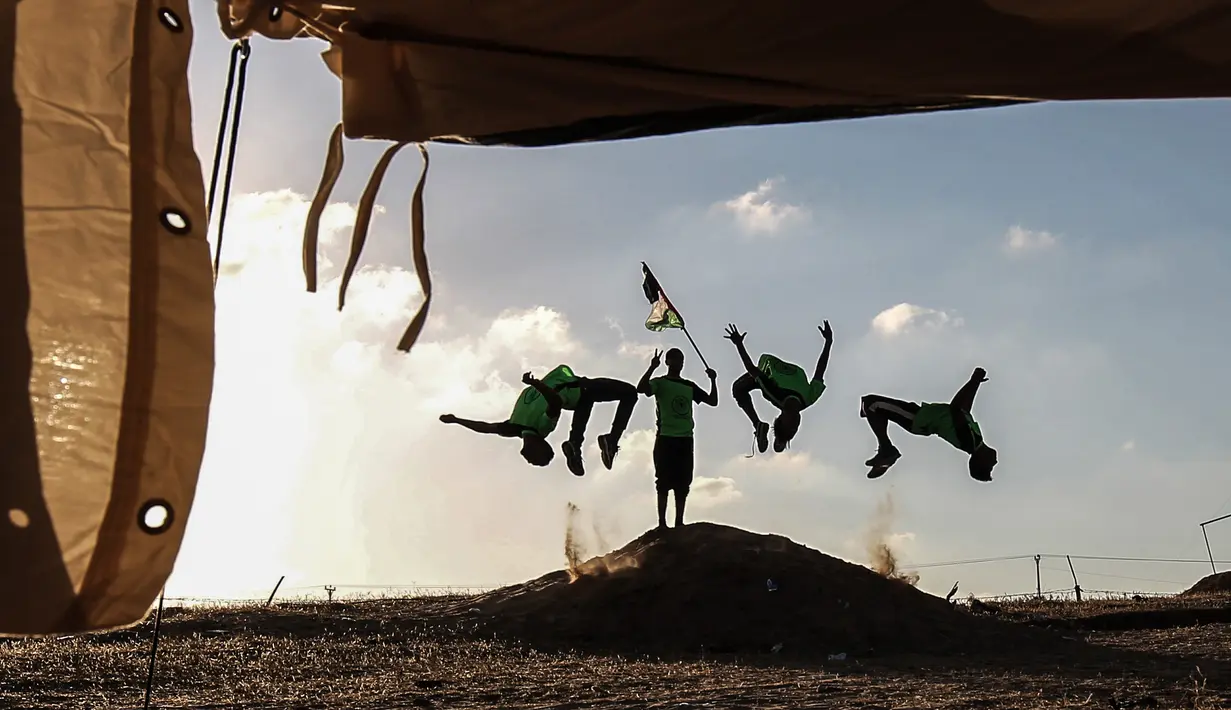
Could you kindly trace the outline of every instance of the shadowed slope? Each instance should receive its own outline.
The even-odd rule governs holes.
[[[963,653],[1003,649],[1005,644],[1052,644],[1055,635],[992,619],[979,618],[900,581],[885,578],[867,568],[831,557],[781,536],[757,534],[721,525],[697,522],[682,529],[648,532],[619,550],[568,569],[459,602],[449,613],[467,616],[484,631],[542,646],[667,653],[720,652],[768,652],[781,643],[781,653],[810,655],[848,652],[861,655],[889,652]]]

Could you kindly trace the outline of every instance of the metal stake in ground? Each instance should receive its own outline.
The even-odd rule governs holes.
[[[160,593],[159,603],[155,619],[155,626],[150,658],[144,702],[144,709],[149,710],[152,693],[152,686],[155,668],[156,656],[160,634],[160,626],[161,618],[165,596],[165,587]]]

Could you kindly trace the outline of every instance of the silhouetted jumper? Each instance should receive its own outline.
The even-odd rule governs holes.
[[[880,478],[902,455],[887,436],[888,423],[892,421],[914,435],[927,436],[936,435],[969,455],[968,469],[971,477],[982,482],[992,481],[991,473],[997,462],[997,452],[985,443],[979,426],[971,414],[974,398],[981,383],[988,380],[984,368],[976,368],[968,381],[957,392],[949,403],[914,403],[873,394],[861,397],[860,416],[866,418],[878,442],[878,452],[864,463],[870,467],[867,478]]]
[[[767,353],[761,355],[755,366],[743,344],[746,333],[740,333],[733,323],[728,326],[725,337],[735,344],[746,372],[732,383],[732,395],[753,425],[758,452],[764,453],[768,446],[769,425],[761,421],[751,399],[751,391],[760,390],[764,398],[778,409],[779,413],[773,422],[775,452],[782,452],[797,432],[801,421],[801,412],[819,399],[826,388],[824,376],[828,364],[833,335],[827,319],[818,327],[824,339],[824,345],[810,381],[802,368]]]
[[[637,390],[631,383],[609,378],[588,378],[576,376],[567,365],[561,364],[541,380],[535,378],[528,372],[523,375],[523,381],[527,386],[520,394],[508,419],[495,423],[463,419],[450,414],[440,415],[441,422],[458,424],[479,433],[522,439],[521,455],[531,465],[546,466],[554,459],[554,451],[545,438],[558,426],[561,409],[573,410],[570,437],[561,445],[569,470],[578,477],[585,474],[581,451],[586,429],[594,403],[614,401],[618,402],[610,433],[598,436],[602,463],[609,470],[619,449],[619,440],[627,427],[637,400]]]

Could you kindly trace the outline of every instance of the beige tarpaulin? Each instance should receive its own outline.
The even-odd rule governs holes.
[[[64,3],[39,0],[0,3],[0,265],[0,442],[0,580],[0,633],[29,635],[106,629],[143,619],[173,567],[193,498],[203,447],[213,374],[213,297],[201,169],[193,149],[187,71],[192,36],[185,0],[105,0]]]
[[[192,146],[186,67],[193,35],[186,0],[7,1],[0,11],[0,243],[0,289],[0,412],[5,470],[0,495],[0,634],[41,634],[104,629],[136,622],[146,614],[173,566],[191,505],[203,449],[213,369],[213,299],[201,168]],[[351,262],[356,262],[379,179],[396,149],[429,140],[533,146],[640,137],[739,125],[760,125],[978,107],[1044,100],[1231,96],[1231,0],[614,0],[341,0],[337,2],[218,0],[220,26],[228,36],[323,37],[332,43],[323,58],[343,84],[343,128],[333,136],[313,214],[318,216],[342,166],[342,136],[395,140],[365,192]],[[412,346],[431,298],[423,240],[422,177],[414,196],[415,265],[428,298],[399,347]],[[310,291],[315,288],[315,244],[309,219],[304,265]]]
[[[483,143],[544,145],[661,134],[730,125],[779,123],[989,105],[1005,101],[1231,96],[1231,4],[1226,0],[593,0],[578,3],[555,0],[358,0],[316,1],[222,0],[224,22],[278,39],[311,34],[333,41],[327,60],[341,78],[346,136],[411,141],[452,138]]]

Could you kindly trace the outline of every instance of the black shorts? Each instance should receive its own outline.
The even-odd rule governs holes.
[[[656,488],[658,492],[676,491],[677,493],[687,493],[693,480],[694,458],[694,437],[668,437],[658,436],[655,441],[653,456]]]
[[[861,398],[860,417],[865,418],[870,414],[881,416],[897,424],[909,432],[913,432],[914,418],[920,408],[920,404],[869,393]]]

